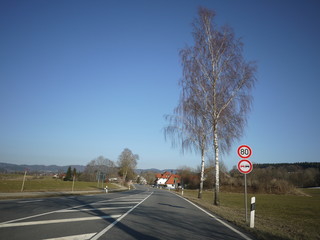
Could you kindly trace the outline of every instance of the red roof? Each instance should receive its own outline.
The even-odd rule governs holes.
[[[178,175],[172,174],[167,181],[166,184],[171,184],[180,183],[180,176]]]
[[[163,174],[159,173],[154,176],[157,178],[164,178],[168,179],[171,175],[171,173],[167,171],[168,172],[161,173]]]
[[[154,176],[157,178],[161,178],[162,174],[160,173],[158,173]]]
[[[162,178],[169,178],[171,175],[171,173],[167,171],[166,173],[165,171],[162,175]]]
[[[180,183],[180,178],[182,178],[178,175],[177,174],[173,174],[167,171],[168,172],[161,173],[163,174],[159,173],[154,176],[158,179],[163,178],[163,179],[167,179],[168,180],[164,183],[166,184],[170,184],[172,185],[176,183]]]

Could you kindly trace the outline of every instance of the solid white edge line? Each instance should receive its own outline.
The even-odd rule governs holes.
[[[137,207],[141,204],[148,198],[153,194],[153,192],[145,198],[139,203],[132,208],[120,217],[118,218],[112,223],[104,229],[98,233],[93,237],[89,240],[97,240],[99,238],[108,231],[119,222],[131,212]]]
[[[231,226],[215,216],[202,208],[197,205],[189,200],[177,194],[174,194],[177,196],[183,199],[199,209],[200,210],[202,211],[222,224],[227,227],[231,230],[238,234],[242,237],[247,240],[253,240],[241,232]]]
[[[87,240],[89,239],[97,233],[87,233],[89,234],[84,234],[76,235],[61,237],[57,238],[53,238],[43,239],[44,240],[76,240],[74,239],[79,240]]]

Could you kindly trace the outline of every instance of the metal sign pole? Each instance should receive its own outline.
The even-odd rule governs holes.
[[[246,174],[244,174],[244,180],[245,190],[244,195],[245,209],[245,221],[247,224],[247,185]]]
[[[244,174],[244,194],[245,212],[245,220],[246,224],[248,222],[247,211],[247,183],[246,174],[250,173],[251,172],[253,167],[251,161],[248,160],[252,153],[252,151],[250,147],[246,145],[241,145],[240,147],[239,145],[237,152],[240,157],[246,159],[243,159],[239,161],[237,166],[239,171]]]

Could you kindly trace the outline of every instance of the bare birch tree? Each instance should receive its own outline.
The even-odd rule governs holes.
[[[166,115],[165,117],[169,122],[169,124],[164,130],[166,140],[169,135],[171,137],[173,146],[181,145],[182,153],[185,150],[195,151],[201,153],[201,161],[200,184],[198,198],[202,198],[202,194],[203,188],[204,177],[205,155],[207,150],[209,133],[207,133],[208,127],[206,120],[200,112],[201,108],[197,104],[196,99],[187,98],[187,101],[184,101],[184,96],[188,95],[189,87],[193,88],[187,84],[186,87],[183,82],[181,82],[182,88],[182,92],[181,101],[178,107],[174,111],[174,115]],[[195,94],[193,97],[197,97]]]
[[[247,121],[247,115],[251,109],[252,101],[251,91],[254,86],[256,80],[255,75],[256,67],[253,62],[247,62],[242,55],[243,49],[243,44],[240,39],[235,38],[234,32],[230,27],[226,26],[219,28],[214,24],[213,20],[215,16],[215,12],[199,7],[198,18],[193,21],[193,30],[194,46],[186,47],[180,51],[180,53],[183,69],[183,77],[180,82],[182,87],[182,96],[180,100],[180,104],[185,105],[189,105],[191,100],[193,105],[198,107],[197,113],[201,113],[201,117],[207,123],[208,128],[205,132],[210,134],[206,139],[211,139],[215,158],[215,180],[214,205],[220,205],[219,194],[219,151],[224,153],[229,151],[233,142],[241,137]],[[184,114],[190,114],[183,106]]]
[[[185,59],[185,56],[189,50],[184,51],[183,49],[180,53],[183,67],[183,77],[179,83],[182,88],[179,105],[174,110],[174,115],[168,115],[164,117],[169,121],[169,125],[164,129],[165,137],[171,136],[173,148],[180,144],[183,153],[185,149],[201,153],[200,187],[199,187],[198,198],[202,198],[205,166],[205,157],[208,147],[210,135],[208,131],[210,127],[209,123],[204,112],[206,106],[199,106],[204,103],[203,99],[203,86],[200,84],[202,76],[199,75],[199,70],[195,64],[190,61]]]

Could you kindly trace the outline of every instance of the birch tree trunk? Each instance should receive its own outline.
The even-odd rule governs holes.
[[[214,205],[220,206],[219,189],[220,184],[219,181],[219,151],[218,140],[218,136],[216,131],[216,127],[214,127],[214,141],[215,159],[215,181],[214,198]]]
[[[205,161],[204,154],[205,156],[204,151],[202,148],[201,153],[201,170],[200,185],[198,196],[199,199],[203,198],[202,197],[203,188],[204,178],[204,169]]]

